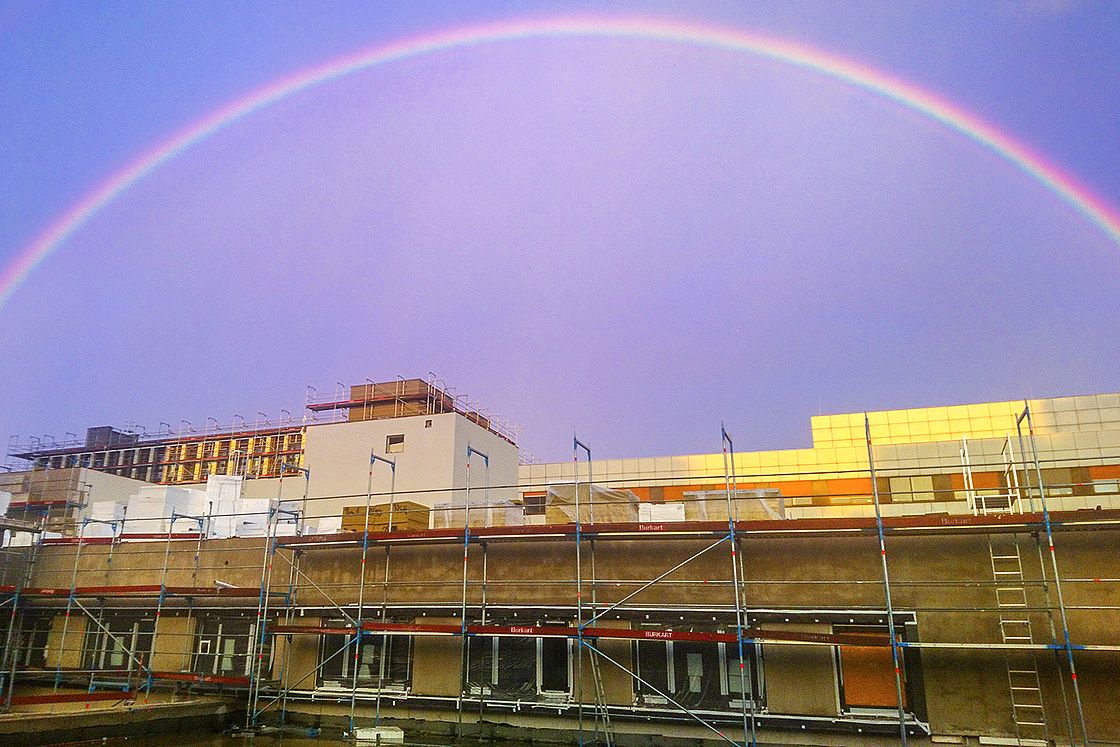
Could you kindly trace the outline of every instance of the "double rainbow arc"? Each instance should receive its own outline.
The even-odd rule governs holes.
[[[646,18],[616,18],[568,17],[508,21],[464,27],[405,39],[348,55],[286,77],[233,101],[139,156],[64,213],[6,266],[0,269],[0,307],[23,281],[47,257],[96,213],[135,183],[202,140],[257,111],[307,89],[369,68],[430,54],[499,42],[545,38],[604,38],[660,41],[750,54],[806,69],[882,96],[939,123],[995,153],[1050,190],[1120,245],[1120,214],[1072,177],[1008,134],[949,101],[887,73],[823,51],[789,41],[728,28]]]

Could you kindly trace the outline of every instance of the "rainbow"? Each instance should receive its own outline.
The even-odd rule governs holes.
[[[564,18],[514,20],[470,26],[404,39],[342,57],[276,81],[222,107],[143,154],[109,178],[62,215],[0,271],[0,307],[37,266],[98,211],[145,176],[210,135],[270,105],[315,86],[376,66],[455,49],[524,39],[573,37],[651,40],[750,54],[803,68],[881,96],[941,124],[1005,159],[1055,194],[1120,245],[1120,214],[1072,177],[1011,136],[947,100],[886,73],[839,56],[796,43],[729,28],[650,18]]]

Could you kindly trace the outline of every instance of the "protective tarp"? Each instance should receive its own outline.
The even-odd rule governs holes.
[[[741,489],[734,492],[732,507],[735,519],[740,521],[778,519],[785,519],[785,500],[778,488],[762,488],[760,489]],[[728,509],[727,492],[723,490],[691,491],[683,493],[686,519],[692,521],[728,521]]]
[[[234,536],[239,522],[238,514],[242,512],[241,495],[244,479],[240,476],[230,476],[210,475],[206,484],[206,498],[208,514],[211,518],[208,529],[208,536],[212,538],[226,538]]]
[[[584,483],[579,486],[579,523],[619,523],[639,521],[639,498],[630,490],[618,490]],[[545,524],[576,523],[576,485],[572,484],[549,485],[546,496],[545,509]]]
[[[534,699],[537,694],[537,640],[532,638],[472,636],[468,641],[468,694],[482,695],[494,700],[519,700]]]
[[[436,504],[430,511],[432,528],[461,528],[469,518],[469,526],[476,527],[517,526],[524,524],[524,511],[522,505],[511,501],[493,500],[476,503],[472,500],[469,511],[460,502],[448,502]]]

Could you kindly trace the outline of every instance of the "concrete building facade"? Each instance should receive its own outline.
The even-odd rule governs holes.
[[[245,479],[244,494],[275,499],[265,535],[220,538],[189,532],[130,537],[127,527],[107,538],[79,540],[89,494],[126,492],[133,478],[63,479],[69,533],[6,549],[3,584],[15,614],[4,636],[4,693],[12,710],[91,697],[111,686],[141,697],[220,693],[247,705],[249,726],[285,717],[353,729],[391,724],[431,736],[544,734],[574,740],[652,745],[681,740],[817,744],[947,743],[1076,744],[1120,742],[1120,723],[1112,703],[1120,669],[1120,489],[1120,394],[868,413],[813,417],[813,448],[765,452],[521,465],[511,439],[463,411],[372,414],[362,395],[360,416],[303,428],[299,471]],[[370,531],[347,531],[329,522],[349,509],[391,505],[420,505],[429,517],[425,528],[369,523]],[[81,468],[54,468],[25,473],[11,501],[23,523],[36,499],[31,483]],[[300,513],[299,531],[281,535],[276,529],[287,511]]]

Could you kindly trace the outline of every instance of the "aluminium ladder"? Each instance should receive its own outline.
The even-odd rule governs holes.
[[[1030,608],[1019,541],[1013,533],[1004,534],[990,533],[988,537],[989,560],[995,588],[1000,637],[1003,644],[1029,646],[1036,644],[1030,614]],[[1048,745],[1050,737],[1037,662],[1033,650],[1005,649],[1008,685],[1016,740],[1019,745]],[[1022,497],[1014,464],[1014,454],[1009,435],[1002,448],[1004,485],[997,494],[978,495],[974,485],[967,440],[963,438],[960,452],[967,500],[974,514],[982,516],[1023,512]]]
[[[598,723],[601,718],[604,741],[607,747],[611,747],[615,744],[613,731],[603,684],[598,654],[596,651],[589,651],[589,657],[595,689],[595,699],[596,731],[599,727]]]

